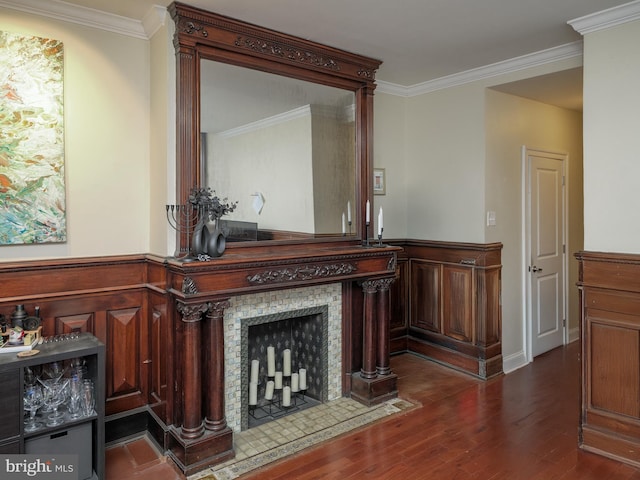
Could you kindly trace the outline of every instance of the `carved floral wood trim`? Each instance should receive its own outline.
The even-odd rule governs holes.
[[[322,265],[306,265],[299,267],[269,270],[251,275],[247,276],[248,283],[261,285],[263,284],[278,283],[302,280],[307,280],[351,274],[357,270],[356,266],[350,263],[340,263],[342,264]]]

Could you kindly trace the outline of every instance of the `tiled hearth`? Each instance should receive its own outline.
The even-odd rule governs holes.
[[[234,479],[248,472],[327,440],[385,417],[411,408],[413,404],[401,399],[393,399],[379,405],[367,407],[349,398],[340,398],[333,401],[305,410],[290,415],[242,432],[234,434],[235,459],[190,476],[188,480],[229,480]]]

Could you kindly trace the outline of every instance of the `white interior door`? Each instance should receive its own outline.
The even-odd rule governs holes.
[[[528,318],[531,359],[536,356],[563,344],[565,336],[565,236],[564,166],[566,155],[530,150],[526,149],[527,174],[528,246],[527,258],[529,262],[527,269],[529,299]]]

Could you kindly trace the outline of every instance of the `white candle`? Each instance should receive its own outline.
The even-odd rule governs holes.
[[[272,400],[273,398],[275,385],[273,380],[272,382],[271,380],[267,382],[265,392],[265,400]]]
[[[283,352],[283,375],[286,376],[290,376],[291,374],[291,353],[290,349],[285,349]]]
[[[382,235],[383,227],[383,211],[381,206],[380,208],[378,218],[378,235],[379,237]]]
[[[345,215],[343,211],[342,216],[342,234],[345,234],[346,232],[346,230]]]
[[[292,373],[291,378],[291,391],[295,393],[295,392],[299,392],[300,388],[299,387],[299,377],[298,373]]]
[[[277,371],[276,373],[275,371],[275,389],[282,389],[283,385],[283,374],[281,371]]]
[[[256,383],[257,384],[258,383],[259,369],[259,360],[254,359],[251,363],[250,382]]]
[[[301,368],[300,370],[299,368],[299,386],[300,390],[306,390],[307,388],[307,373],[306,369]]]
[[[369,200],[367,200],[366,205],[366,213],[365,218],[366,224],[369,224],[370,222],[370,204]]]
[[[283,389],[283,393],[282,404],[285,408],[291,405],[291,390],[289,386],[285,386]]]
[[[351,214],[351,208],[350,201],[348,201],[347,206],[347,220],[350,225],[352,221]]]
[[[268,346],[267,349],[267,376],[272,378],[275,374],[275,354],[274,347],[272,346]]]
[[[249,387],[249,405],[257,405],[257,383],[254,382],[250,382]]]

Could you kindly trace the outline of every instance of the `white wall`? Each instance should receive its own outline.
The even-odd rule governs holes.
[[[377,221],[377,212],[382,206],[384,215],[384,228],[383,237],[388,238],[407,238],[408,210],[407,206],[408,198],[405,185],[406,179],[405,127],[406,107],[407,98],[388,94],[376,93],[374,97],[374,141],[373,158],[374,168],[385,168],[386,195],[375,195],[372,211],[373,218]],[[377,233],[377,228],[372,232]]]
[[[150,43],[151,68],[150,81],[151,102],[150,107],[150,194],[149,213],[150,227],[149,252],[163,256],[174,254],[176,233],[172,230],[168,230],[165,207],[166,203],[175,203],[175,175],[176,153],[175,135],[176,115],[176,83],[175,56],[173,42],[174,25],[167,12],[164,17],[164,23],[152,37]]]
[[[472,83],[410,98],[407,103],[406,126],[406,163],[407,229],[407,237],[434,240],[476,242],[484,242],[484,163],[485,159],[484,136],[484,102],[483,87]]]
[[[495,94],[487,94],[487,87],[581,66],[581,58],[572,58],[553,63],[407,98],[377,93],[375,97],[374,165],[387,168],[387,195],[375,197],[376,205],[383,204],[385,213],[385,237],[482,243],[500,242],[504,245],[502,255],[503,274],[502,289],[503,313],[503,355],[520,357],[523,351],[522,306],[521,195],[520,149],[523,143],[540,148],[546,144],[567,151],[576,152],[576,116],[565,111],[522,100],[495,101]],[[497,211],[498,225],[489,230],[485,225],[488,209]],[[503,156],[504,148],[516,151],[515,165]],[[560,125],[562,117],[571,118],[570,125]],[[576,275],[577,267],[572,263],[572,275]],[[403,218],[406,226],[402,231],[402,223],[396,217]],[[396,179],[396,175],[404,175],[403,181]],[[565,134],[571,138],[558,140]],[[387,224],[393,229],[388,235]],[[555,127],[558,132],[548,132]]]
[[[149,42],[125,36],[31,15],[0,7],[0,29],[16,33],[57,39],[64,43],[64,88],[67,243],[15,246],[0,246],[0,261],[42,258],[92,256],[149,252],[149,167],[150,105],[149,76],[150,69]]]
[[[577,332],[579,319],[577,281],[577,263],[572,253],[582,249],[582,115],[578,112],[563,109],[488,89],[486,93],[486,209],[496,211],[496,226],[486,227],[486,242],[502,242],[502,274],[503,356],[516,364],[525,363],[523,292],[526,274],[523,270],[523,238],[522,234],[523,216],[523,196],[522,181],[523,175],[522,146],[567,154],[569,159],[565,171],[569,209],[567,221],[569,225],[569,242],[567,250],[569,258],[569,328]]]
[[[640,131],[640,21],[636,21],[587,34],[584,38],[584,142],[585,250],[626,253],[640,253],[640,192],[639,188],[640,164],[638,139]]]

